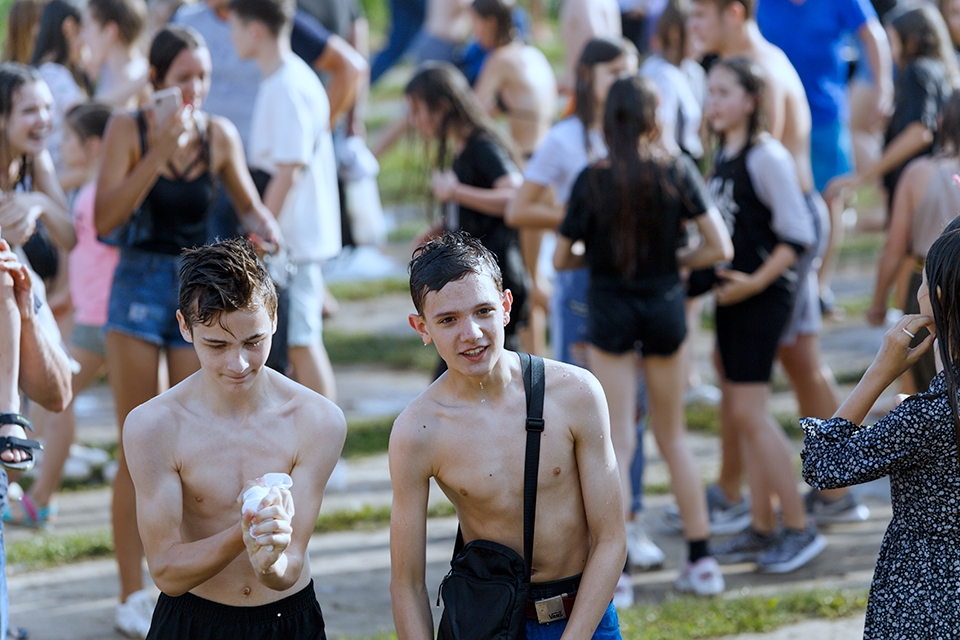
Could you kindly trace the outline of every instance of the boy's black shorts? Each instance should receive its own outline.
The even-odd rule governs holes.
[[[225,605],[204,599],[189,593],[174,598],[161,592],[152,620],[147,640],[289,640],[326,640],[323,617],[311,580],[308,586],[299,592],[276,602],[256,607],[240,607]]]

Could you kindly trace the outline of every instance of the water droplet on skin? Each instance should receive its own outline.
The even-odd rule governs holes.
[[[484,389],[483,383],[481,381],[479,384],[481,389]]]

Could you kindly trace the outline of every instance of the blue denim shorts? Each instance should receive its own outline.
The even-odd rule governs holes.
[[[191,347],[180,334],[176,313],[179,307],[178,294],[180,257],[141,251],[123,249],[115,272],[108,309],[108,319],[104,327],[105,331],[116,331],[162,347],[175,348]]]
[[[570,348],[575,344],[588,342],[587,323],[588,314],[587,301],[587,294],[589,287],[590,276],[588,267],[583,269],[557,271],[555,280],[553,297],[551,301],[551,339],[553,343],[554,358],[562,362],[587,368],[587,363],[576,361]]]
[[[559,640],[567,624],[566,620],[545,624],[541,624],[534,620],[527,620],[526,625],[526,640]],[[611,601],[592,637],[593,640],[621,640],[619,622],[617,613]]]

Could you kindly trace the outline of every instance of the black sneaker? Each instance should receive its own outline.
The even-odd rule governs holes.
[[[826,501],[820,492],[814,489],[807,493],[804,497],[804,501],[807,514],[817,525],[824,525],[859,522],[869,519],[870,511],[867,506],[859,502],[852,492],[848,492],[844,497],[833,501]]]
[[[751,526],[743,531],[722,543],[712,547],[712,554],[720,564],[731,564],[745,562],[756,562],[761,555],[773,547],[777,539],[774,534],[764,534],[757,531]]]
[[[806,530],[801,531],[785,528],[773,545],[757,559],[758,570],[768,573],[786,573],[791,572],[801,567],[817,556],[827,545],[826,538],[818,532],[814,524],[810,523]]]

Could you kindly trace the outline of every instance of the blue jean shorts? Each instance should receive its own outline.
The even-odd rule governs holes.
[[[529,619],[526,623],[526,640],[559,640],[567,624],[567,620],[543,624]],[[593,640],[621,640],[619,622],[617,613],[611,601],[592,637]]]
[[[589,287],[590,275],[588,267],[583,269],[557,271],[551,303],[551,337],[555,359],[565,363],[572,364],[586,368],[587,363],[576,361],[571,350],[573,344],[588,342],[588,311],[587,294]]]
[[[173,348],[191,347],[180,334],[176,313],[179,307],[178,297],[180,257],[148,252],[123,249],[115,272],[108,309],[108,316],[105,331],[116,331],[162,347]]]

